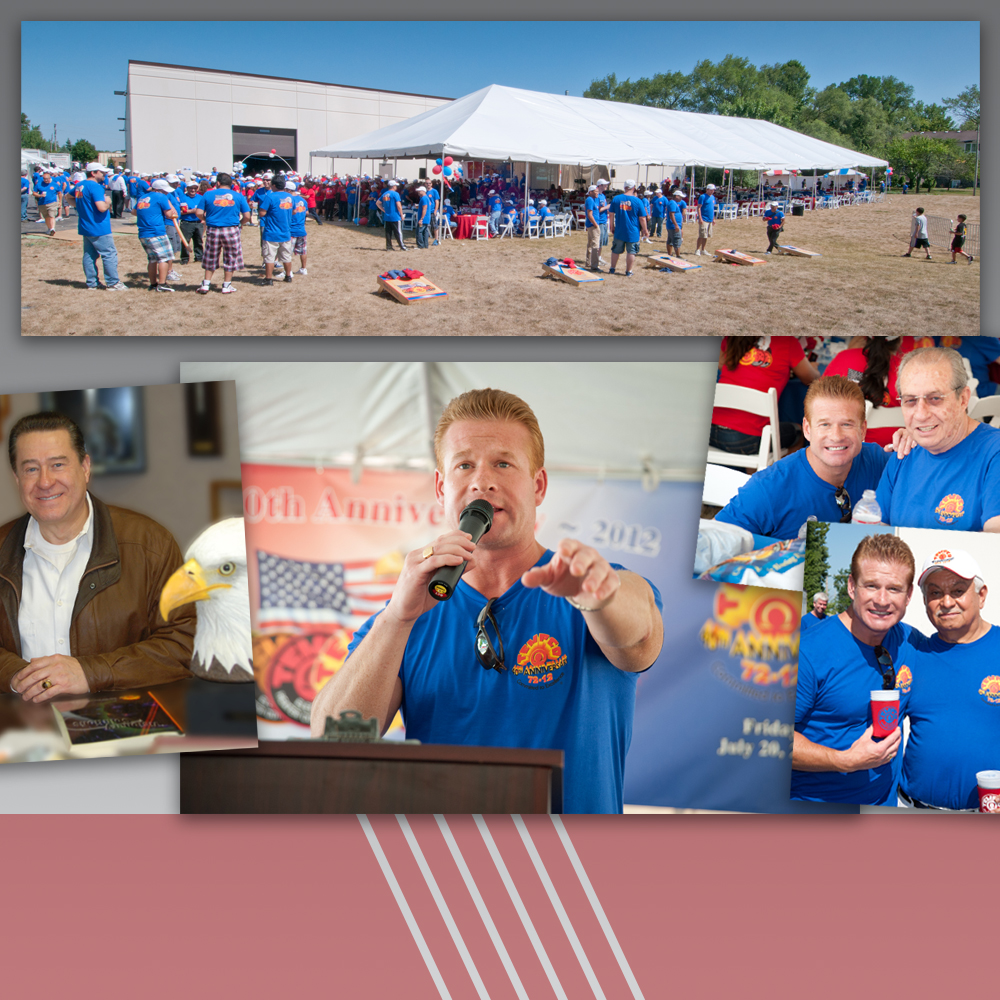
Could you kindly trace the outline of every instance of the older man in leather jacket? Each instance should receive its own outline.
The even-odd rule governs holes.
[[[79,428],[63,414],[45,413],[22,417],[9,432],[9,457],[26,514],[0,528],[0,689],[18,693],[27,701],[42,702],[56,696],[151,685],[188,677],[196,622],[194,606],[183,609],[169,624],[159,616],[158,603],[162,587],[183,561],[178,545],[167,530],[143,514],[106,505],[88,492],[90,463]]]

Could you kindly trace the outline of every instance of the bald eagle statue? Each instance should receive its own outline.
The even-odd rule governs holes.
[[[190,670],[199,677],[217,681],[244,682],[253,680],[251,631],[246,550],[243,518],[226,518],[206,528],[186,551],[184,564],[170,577],[160,596],[160,614],[166,621],[171,612],[185,604],[197,602],[197,626]]]

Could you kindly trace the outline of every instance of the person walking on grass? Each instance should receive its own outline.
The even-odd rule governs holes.
[[[778,237],[783,230],[783,223],[784,215],[773,201],[767,204],[767,209],[764,214],[766,225],[768,241],[768,247],[765,253],[770,255],[776,249]]]
[[[956,263],[956,255],[959,254],[967,258],[969,265],[973,262],[974,256],[967,253],[962,249],[964,245],[966,237],[966,220],[967,218],[965,214],[959,214],[957,218],[955,228],[950,231],[953,237],[951,245],[952,258],[951,263]]]
[[[106,198],[103,183],[104,167],[99,163],[93,162],[86,165],[86,178],[82,178],[74,185],[73,192],[78,220],[78,234],[83,238],[83,268],[88,290],[96,290],[101,287],[97,265],[98,258],[103,261],[106,286],[109,290],[124,291],[128,289],[119,278],[117,268],[118,256],[111,230],[109,204]]]
[[[217,187],[206,192],[203,213],[206,229],[203,256],[204,278],[197,292],[207,295],[211,289],[211,281],[221,257],[224,274],[223,294],[230,294],[235,291],[231,283],[234,271],[244,268],[241,235],[241,228],[250,222],[251,214],[248,202],[242,194],[232,189],[232,176],[226,173],[220,173],[217,178]]]
[[[624,252],[626,256],[626,264],[625,277],[631,277],[634,260],[639,251],[639,240],[647,236],[645,209],[643,202],[636,194],[636,184],[634,180],[625,180],[624,185],[624,193],[614,197],[609,208],[610,232],[612,243],[611,263],[608,273],[614,274],[619,256]]]
[[[913,249],[925,249],[926,259],[931,261],[928,226],[927,218],[922,207],[917,207],[913,216],[910,248],[902,257],[911,257]]]

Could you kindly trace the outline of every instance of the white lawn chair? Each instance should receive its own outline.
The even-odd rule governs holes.
[[[905,426],[902,407],[874,407],[870,400],[866,400],[866,422],[869,429],[884,428],[900,428]]]
[[[487,217],[477,217],[473,224],[472,235],[474,239],[478,240],[482,239],[486,241],[489,237],[489,225]]]
[[[554,219],[551,215],[542,220],[541,229],[541,234],[542,238],[550,238],[554,237]]]
[[[717,383],[715,395],[715,407],[731,408],[766,417],[769,421],[763,428],[760,445],[757,455],[741,455],[712,448],[708,449],[708,463],[747,468],[755,467],[758,471],[765,468],[784,455],[780,445],[777,391],[772,387],[764,392],[741,386]]]
[[[540,221],[537,215],[535,216],[530,216],[526,218],[526,230],[525,235],[530,239],[536,239],[540,238],[540,230],[539,225]]]
[[[991,418],[995,426],[1000,426],[1000,422],[995,419],[1000,415],[1000,395],[992,395],[994,396],[979,397],[971,401],[968,413],[970,417],[979,420],[983,420],[986,418]]]
[[[451,229],[451,224],[447,215],[442,213],[437,216],[437,221],[440,240],[449,239],[454,239]]]
[[[498,228],[500,239],[507,237],[513,238],[515,234],[515,218],[511,215],[502,215]]]

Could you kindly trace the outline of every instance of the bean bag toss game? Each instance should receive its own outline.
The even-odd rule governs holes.
[[[562,280],[576,287],[599,287],[604,280],[602,276],[576,267],[574,262],[567,260],[560,261],[553,258],[542,263],[543,269],[547,275]]]
[[[727,249],[719,249],[714,252],[716,261],[724,261],[735,264],[744,265],[749,265],[766,264],[767,261],[753,257],[738,251]]]
[[[447,293],[425,278],[421,272],[409,270],[403,271],[396,271],[384,272],[378,276],[377,281],[381,289],[403,304],[410,304],[434,299],[441,300],[447,298]]]
[[[778,245],[777,250],[781,254],[804,257],[818,257],[823,255],[803,249],[791,245]]]
[[[664,254],[665,255],[650,255],[647,259],[647,266],[659,269],[665,267],[673,271],[682,272],[696,269],[700,269],[702,265]]]

